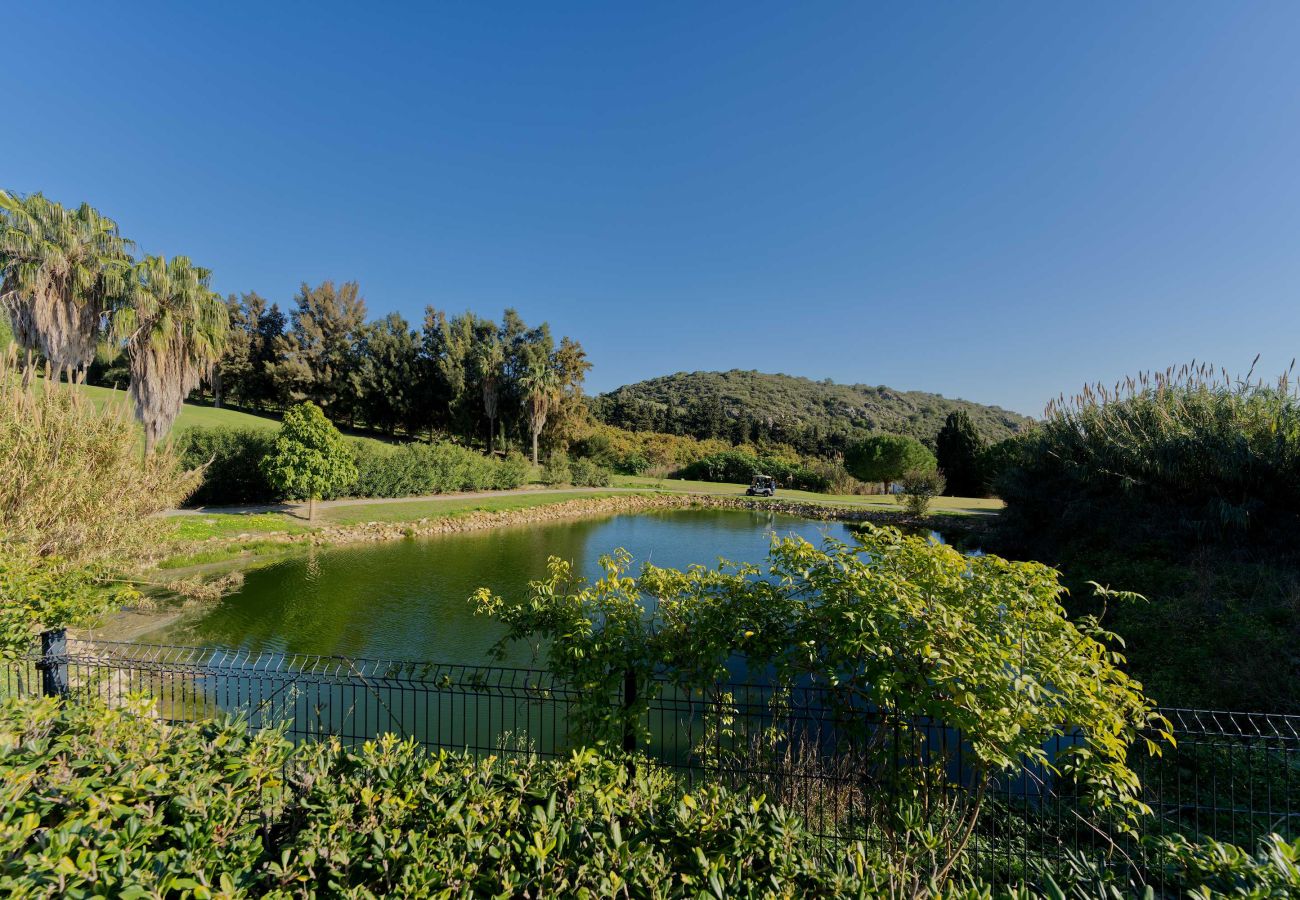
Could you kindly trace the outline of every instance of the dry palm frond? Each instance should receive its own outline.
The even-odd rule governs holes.
[[[16,341],[29,351],[38,350],[59,370],[83,368],[91,362],[106,319],[121,298],[130,264],[127,242],[120,235],[116,224],[85,204],[71,211],[37,193],[20,199],[0,192],[0,268],[3,272],[0,297],[13,322]]]
[[[114,331],[126,342],[131,380],[129,392],[137,415],[145,430],[147,455],[168,431],[180,411],[186,396],[208,375],[223,352],[227,340],[229,316],[227,308],[208,286],[209,271],[192,265],[187,257],[162,258],[150,255],[133,268],[128,288],[131,304],[119,310],[113,321]]]

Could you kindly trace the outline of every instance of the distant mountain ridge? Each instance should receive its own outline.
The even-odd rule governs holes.
[[[987,442],[999,441],[1028,426],[1033,419],[1001,408],[919,391],[901,391],[885,386],[847,385],[795,376],[740,370],[722,372],[681,372],[623,386],[593,398],[592,409],[603,422],[632,430],[648,430],[745,440],[772,439],[792,444],[807,452],[833,453],[852,434],[883,432],[911,435],[931,445],[950,411],[964,410]]]

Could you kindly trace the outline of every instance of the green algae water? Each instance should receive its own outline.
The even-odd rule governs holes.
[[[827,536],[850,541],[851,529],[840,523],[810,521],[758,511],[675,510],[517,526],[383,543],[309,550],[248,572],[242,589],[219,602],[184,615],[137,638],[143,642],[226,648],[255,654],[264,652],[412,660],[469,665],[489,664],[488,652],[503,632],[498,624],[475,614],[467,598],[481,585],[509,598],[525,595],[529,581],[544,577],[548,556],[565,558],[588,577],[598,574],[598,557],[621,547],[632,553],[636,561],[674,567],[714,563],[720,558],[757,563],[765,557],[772,535],[796,534],[816,543]],[[504,663],[523,666],[536,664],[529,647],[515,647]]]

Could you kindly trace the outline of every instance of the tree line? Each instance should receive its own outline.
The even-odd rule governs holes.
[[[228,345],[215,367],[210,389],[215,404],[231,403],[257,410],[280,409],[293,402],[313,401],[334,421],[395,435],[444,434],[498,452],[512,446],[569,444],[586,416],[582,388],[590,364],[579,342],[564,336],[557,345],[546,322],[530,328],[515,310],[507,309],[499,321],[467,312],[452,316],[429,305],[417,331],[398,312],[368,322],[366,302],[356,281],[340,285],[327,280],[316,286],[302,284],[287,315],[255,292],[224,300],[231,328]]]
[[[546,322],[532,328],[509,308],[499,322],[468,312],[453,316],[429,306],[418,331],[396,312],[371,322],[357,282],[303,284],[287,314],[254,292],[222,299],[210,287],[211,272],[182,256],[133,256],[134,244],[122,236],[117,224],[86,204],[70,210],[38,193],[23,196],[0,192],[0,297],[15,341],[24,353],[24,379],[29,382],[43,359],[57,378],[125,386],[145,431],[147,453],[170,430],[187,396],[200,391],[216,404],[233,403],[264,412],[311,400],[334,421],[396,435],[442,434],[496,453],[513,446],[530,448],[536,464],[542,447],[563,447],[573,440],[587,416],[581,388],[590,365],[580,344],[566,336],[556,343]]]

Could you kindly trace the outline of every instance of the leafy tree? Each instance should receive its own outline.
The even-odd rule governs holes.
[[[337,288],[332,281],[325,281],[315,288],[303,283],[295,300],[296,308],[291,312],[291,330],[277,342],[278,361],[271,367],[273,375],[288,385],[289,396],[294,400],[309,400],[326,409],[337,419],[353,419],[358,409],[361,364],[359,346],[366,319],[366,304],[356,282],[348,282]]]
[[[309,520],[314,520],[316,498],[343,490],[357,477],[357,470],[344,438],[314,403],[304,402],[288,409],[271,451],[263,460],[263,469],[272,485],[289,496],[305,498],[309,501]]]
[[[194,266],[187,257],[148,257],[133,267],[127,291],[130,303],[116,312],[113,322],[115,332],[125,340],[131,377],[129,394],[145,430],[145,454],[151,453],[158,440],[166,434],[179,413],[186,397],[210,372],[226,347],[229,315],[224,304],[209,288],[210,271]]]
[[[984,443],[966,411],[958,410],[949,414],[943,427],[936,436],[936,454],[938,466],[943,472],[949,494],[955,496],[972,497],[982,496],[987,492],[986,481],[981,465]]]
[[[556,404],[560,391],[560,380],[557,372],[544,361],[538,361],[519,379],[528,404],[528,419],[532,445],[532,461],[534,466],[538,465],[538,455],[539,437],[546,424],[548,415]]]
[[[927,471],[936,468],[935,456],[916,439],[901,435],[881,434],[870,436],[849,447],[845,454],[844,464],[849,473],[863,481],[881,483],[887,493],[890,482],[897,481],[907,472],[913,470]]]
[[[105,319],[125,289],[131,265],[126,242],[120,235],[116,224],[86,204],[71,211],[37,193],[18,198],[0,190],[0,296],[11,317],[17,342],[27,350],[26,378],[31,376],[33,351],[39,350],[58,369],[84,369],[93,359]]]

